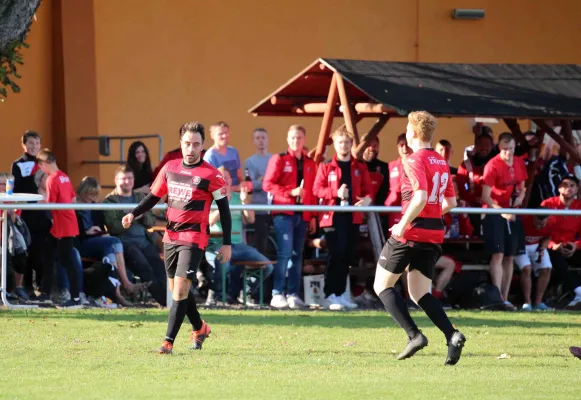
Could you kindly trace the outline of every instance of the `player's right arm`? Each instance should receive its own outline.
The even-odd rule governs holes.
[[[154,207],[158,203],[161,198],[167,194],[167,182],[166,175],[167,163],[162,169],[151,186],[151,192],[145,197],[142,200],[135,208],[132,212],[124,216],[122,220],[122,224],[125,229],[129,228],[134,219],[138,218]]]
[[[391,229],[392,235],[401,237],[409,224],[421,213],[428,201],[428,186],[426,174],[426,170],[422,162],[419,160],[408,159],[408,162],[404,164],[405,172],[411,183],[414,194],[405,213],[399,223],[395,225]]]

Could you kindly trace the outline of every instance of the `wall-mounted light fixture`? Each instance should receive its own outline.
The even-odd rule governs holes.
[[[466,19],[470,20],[483,19],[485,16],[485,10],[483,9],[453,9],[452,15],[453,19],[462,19],[466,20]]]

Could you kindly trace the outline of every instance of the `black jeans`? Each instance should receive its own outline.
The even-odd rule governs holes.
[[[553,267],[551,275],[550,286],[562,284],[565,291],[572,291],[581,285],[581,278],[576,274],[569,270],[569,264],[576,267],[581,266],[581,250],[577,250],[570,258],[566,258],[558,251],[549,250],[550,259]]]
[[[333,217],[333,227],[329,228],[325,228],[325,236],[327,240],[329,253],[328,259],[325,271],[325,277],[324,292],[326,297],[332,294],[339,295],[343,294],[346,289],[346,284],[350,266],[356,261],[356,247],[359,231],[359,225],[353,224],[351,213],[335,213]]]
[[[123,243],[126,266],[133,274],[139,276],[142,282],[152,282],[149,287],[149,291],[155,300],[162,306],[166,306],[167,279],[164,264],[155,245],[148,241],[143,243],[130,242],[124,241]]]
[[[73,259],[73,249],[74,237],[55,238],[50,235],[48,240],[47,253],[47,259],[44,263],[44,267],[42,287],[42,292],[46,294],[51,294],[54,280],[54,273],[56,262],[56,256],[58,253],[58,259],[62,265],[66,270],[69,283],[69,289],[72,299],[79,298],[79,293],[80,287],[79,276],[75,267],[75,262]]]

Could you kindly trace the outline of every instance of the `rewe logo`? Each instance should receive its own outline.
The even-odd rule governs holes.
[[[172,200],[185,201],[190,200],[192,195],[193,191],[191,187],[178,185],[169,183],[168,188],[168,192],[169,196]]]

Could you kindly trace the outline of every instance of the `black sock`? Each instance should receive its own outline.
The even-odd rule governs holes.
[[[399,324],[406,332],[409,338],[412,339],[420,332],[410,315],[405,301],[401,295],[393,288],[388,288],[379,293],[379,296],[387,312],[391,315],[395,322]]]
[[[418,302],[418,304],[423,310],[430,319],[444,334],[446,339],[448,343],[455,331],[453,326],[447,316],[440,302],[431,294],[427,292]]]
[[[172,304],[170,308],[169,313],[168,326],[165,340],[173,343],[179,331],[185,317],[187,310],[188,303],[187,299],[179,300],[180,301],[173,300]]]
[[[197,309],[197,307],[194,294],[190,291],[188,295],[187,302],[188,303],[187,310],[187,316],[189,320],[192,325],[194,331],[201,329],[203,324],[201,317]]]

